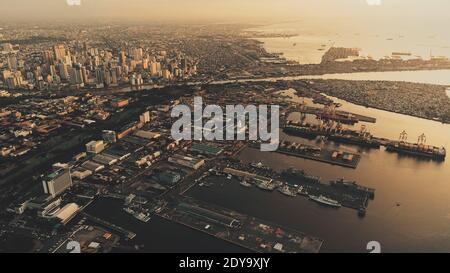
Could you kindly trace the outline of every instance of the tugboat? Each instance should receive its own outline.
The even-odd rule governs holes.
[[[284,186],[278,189],[279,192],[287,196],[291,197],[295,197],[296,195],[296,193],[292,191],[288,185],[284,185]]]
[[[316,196],[310,195],[309,198],[314,201],[318,203],[326,205],[337,208],[341,207],[341,204],[337,201],[326,197],[322,195],[318,196]]]

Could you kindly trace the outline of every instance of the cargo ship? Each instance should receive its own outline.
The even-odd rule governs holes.
[[[338,201],[328,198],[322,195],[318,196],[309,195],[310,199],[318,203],[333,207],[338,208],[342,206]]]
[[[438,147],[429,145],[421,144],[411,143],[400,141],[392,142],[387,143],[386,148],[387,151],[391,151],[403,154],[411,155],[420,157],[424,157],[440,161],[444,161],[446,156],[446,149],[443,147]]]
[[[283,129],[286,133],[312,139],[316,138],[318,136],[326,136],[330,140],[337,142],[355,145],[365,147],[378,149],[381,145],[379,141],[375,140],[371,134],[367,132],[361,133],[357,131],[348,130],[323,129],[319,128],[310,126],[311,127],[303,126],[288,125]]]

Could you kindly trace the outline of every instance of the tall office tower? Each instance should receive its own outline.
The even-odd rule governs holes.
[[[134,48],[133,51],[133,59],[138,62],[141,61],[142,61],[143,57],[143,49],[141,48]]]
[[[150,64],[150,71],[152,75],[153,76],[157,74],[157,62],[153,62],[153,60]]]
[[[97,68],[96,71],[96,83],[99,84],[103,84],[105,80],[104,76],[104,72],[103,69],[99,68]]]
[[[105,71],[104,74],[104,83],[108,86],[112,85],[111,84],[111,75],[109,70],[107,69],[103,70]]]
[[[110,72],[111,72],[111,84],[116,85],[118,84],[118,78],[117,71],[114,67]]]
[[[77,67],[69,68],[69,72],[70,82],[72,84],[81,84],[84,82],[83,79],[81,68],[78,66]]]
[[[49,70],[50,75],[53,77],[55,74],[56,76],[56,70],[55,65],[51,64],[53,65],[50,65]]]
[[[99,56],[95,56],[94,59],[94,66],[96,67],[100,66],[101,63],[100,58]]]
[[[56,61],[60,62],[64,62],[65,60],[66,53],[65,46],[63,44],[59,44],[54,46],[54,52]]]
[[[63,62],[68,65],[71,66],[72,66],[72,59],[70,51],[67,51],[67,55],[64,57],[64,61]]]
[[[88,83],[88,77],[86,67],[82,66],[81,69],[81,74],[83,82],[86,84]]]
[[[168,69],[164,69],[162,72],[162,75],[164,79],[170,79],[172,78],[172,74],[171,73]]]
[[[185,71],[186,71],[188,67],[187,66],[187,62],[186,58],[182,58],[184,59],[181,59],[181,69]]]
[[[44,190],[44,193],[47,194],[51,195],[52,197],[56,197],[62,193],[68,188],[72,186],[72,180],[70,172],[70,168],[62,168],[51,174],[47,176],[46,176],[42,182]]]
[[[18,64],[17,59],[15,55],[10,55],[10,57],[9,55],[7,59],[8,65],[8,69],[12,70],[16,70],[18,66]]]
[[[119,63],[122,65],[126,64],[126,60],[127,60],[125,51],[121,50],[119,53]]]
[[[77,84],[77,73],[75,68],[71,67],[68,69],[69,73],[70,84],[74,84],[73,85]]]
[[[64,64],[64,63],[60,63],[57,65],[59,74],[62,80],[67,80],[69,77],[68,69],[67,65]]]
[[[115,69],[115,73],[116,73],[118,79],[120,79],[122,76],[122,67],[118,66],[113,69]]]
[[[41,80],[42,74],[42,70],[40,66],[37,66],[34,71],[34,74],[35,78],[39,80],[40,78]]]
[[[148,70],[149,64],[149,59],[145,58],[144,58],[142,62],[142,67],[144,70]]]
[[[44,63],[48,64],[52,64],[54,60],[53,53],[51,51],[47,50],[45,51],[43,51],[42,56]]]

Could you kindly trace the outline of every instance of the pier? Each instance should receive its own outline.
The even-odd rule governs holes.
[[[133,239],[136,235],[135,233],[125,229],[121,227],[104,220],[97,217],[91,215],[87,213],[84,212],[80,214],[89,220],[90,220],[94,222],[112,230],[120,233],[124,235],[129,239]]]
[[[260,253],[318,253],[322,246],[323,240],[318,238],[306,235],[301,232],[233,211],[210,204],[204,204],[199,201],[185,196],[181,202],[166,208],[158,215],[170,221],[175,222],[217,238],[247,249]]]

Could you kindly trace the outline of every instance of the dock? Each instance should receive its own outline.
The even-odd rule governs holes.
[[[206,204],[188,197],[184,197],[180,203],[167,207],[162,211],[158,215],[166,219],[183,225],[193,229],[252,251],[260,253],[318,253],[322,246],[324,240],[311,236],[309,236],[301,232],[291,229],[256,218],[210,204]]]
[[[90,220],[105,227],[124,235],[129,239],[133,239],[136,235],[135,233],[125,229],[121,227],[109,222],[99,218],[91,215],[87,213],[84,212],[80,214],[89,220]]]
[[[337,150],[330,150],[312,146],[282,141],[279,148],[274,152],[278,153],[320,162],[332,165],[335,165],[343,167],[356,169],[361,159],[361,155],[353,153]],[[259,149],[258,144],[253,143],[249,145],[249,147]]]

